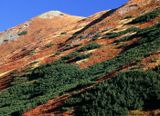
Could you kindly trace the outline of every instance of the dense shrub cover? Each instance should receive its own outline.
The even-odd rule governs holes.
[[[124,17],[124,19],[128,19],[134,17],[132,15],[128,15]]]
[[[134,38],[133,35],[132,35],[127,36],[129,35],[125,36],[113,42],[115,43],[119,44],[117,43],[128,41],[133,39]]]
[[[99,33],[95,34],[91,39],[94,41],[97,40],[100,36],[100,34]],[[104,31],[104,30],[103,29],[103,31]]]
[[[133,61],[138,61],[143,58],[147,55],[153,52],[156,52],[160,47],[160,24],[156,24],[158,25],[151,26],[144,29],[137,33],[139,34],[135,35],[138,37],[142,37],[138,42],[129,46],[126,46],[126,47],[122,53],[118,56],[110,60],[100,63],[96,64],[89,68],[90,71],[93,72],[93,76],[98,75],[100,74],[98,73],[106,73],[112,71],[114,69],[126,64],[128,64]]]
[[[12,115],[10,114],[15,113],[19,112],[20,113],[27,109],[43,103],[52,98],[67,90],[68,89],[72,88],[83,82],[83,80],[87,80],[87,76],[88,78],[87,72],[83,72],[83,70],[80,70],[77,66],[66,64],[62,64],[54,63],[56,64],[42,66],[34,70],[29,76],[25,77],[21,77],[25,79],[20,79],[20,77],[18,77],[14,79],[14,81],[13,86],[5,90],[0,93],[0,115]]]
[[[142,37],[148,36],[152,37],[153,36],[154,38],[155,34],[154,36],[155,33],[159,33],[159,24],[157,24],[157,25],[142,29],[138,29],[136,33],[132,35],[125,36],[113,42],[115,43],[119,44],[118,43],[127,41],[131,40],[135,38],[141,37],[144,36]]]
[[[131,24],[142,23],[147,22],[155,18],[160,15],[160,8],[157,8],[151,12],[145,14],[133,20],[128,24]]]
[[[106,36],[106,38],[114,38],[125,34],[131,32],[136,32],[140,30],[140,29],[136,27],[133,27],[129,28],[123,31],[111,33],[107,33]]]
[[[159,73],[160,73],[160,66],[158,66],[153,70],[155,71]]]
[[[63,60],[68,60],[75,57],[79,55],[79,53],[77,52],[73,52],[61,58]]]
[[[100,45],[96,43],[91,43],[77,50],[79,52],[83,52],[89,50],[95,49],[100,47]]]
[[[151,71],[145,72],[138,70],[132,70],[134,71],[130,71],[122,73],[109,80],[82,94],[74,97],[70,99],[66,102],[65,107],[70,106],[75,106],[76,108],[76,115],[87,116],[105,116],[124,115],[122,116],[127,115],[128,111],[128,110],[141,109],[141,108],[145,109],[152,108],[156,108],[160,107],[160,73],[156,74],[158,73]]]
[[[23,31],[17,34],[20,36],[28,34],[27,33],[27,31]]]
[[[45,45],[44,48],[49,48],[53,46],[53,43],[49,43]]]
[[[90,57],[92,55],[90,54],[81,54],[72,59],[66,62],[68,62],[69,63],[79,61]]]
[[[100,45],[96,43],[91,43],[87,45],[83,47],[82,47],[79,49],[67,55],[62,57],[61,60],[67,61],[65,60],[71,60],[72,62],[84,59],[89,57],[91,54],[83,54],[78,52],[83,52],[89,50],[95,49],[100,47]]]
[[[137,36],[140,36],[141,38],[137,43],[130,46],[126,46],[125,50],[118,56],[110,60],[101,63],[97,63],[97,64],[87,68],[88,69],[81,69],[78,67],[74,65],[64,63],[64,59],[61,59],[55,62],[41,66],[33,70],[31,74],[24,77],[19,77],[15,78],[12,86],[0,92],[0,115],[6,116],[11,115],[18,115],[25,111],[43,103],[52,98],[53,98],[66,91],[74,88],[79,85],[83,85],[81,84],[86,83],[96,80],[95,79],[107,74],[109,72],[110,72],[123,65],[129,64],[133,61],[138,61],[143,58],[147,55],[151,53],[156,52],[160,47],[160,24],[151,27],[149,27],[137,33]],[[107,90],[103,93],[106,94]],[[138,105],[141,107],[143,104]],[[119,111],[120,110],[115,110],[115,112]],[[25,79],[20,79],[20,78],[24,78]],[[104,100],[101,97],[102,101]],[[90,47],[86,49],[90,49]],[[111,104],[113,103],[109,103],[107,104]],[[153,77],[157,78],[156,76]],[[122,76],[117,76],[120,77]],[[129,78],[124,78],[127,79]]]
[[[92,55],[90,54],[84,54],[76,52],[73,52],[61,58],[62,61],[69,63],[74,62],[88,58]]]

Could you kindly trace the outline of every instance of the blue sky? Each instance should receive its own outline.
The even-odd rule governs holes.
[[[24,22],[33,17],[48,11],[53,10],[59,10],[59,11],[73,15],[84,16],[88,16],[100,11],[110,9],[116,8],[122,5],[128,1],[129,0],[0,0],[0,32],[17,25]]]

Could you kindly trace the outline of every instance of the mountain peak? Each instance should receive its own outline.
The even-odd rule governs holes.
[[[64,15],[65,14],[60,11],[56,10],[51,10],[53,11],[50,11],[40,15],[40,16],[38,17],[43,18],[51,19],[55,17],[60,17]]]
[[[72,15],[53,10],[32,18],[32,19],[22,24],[0,33],[0,112],[0,116],[9,115],[37,116],[54,115],[64,116],[68,115],[77,116],[78,114],[85,115],[97,115],[102,114],[115,115],[119,114],[124,115],[145,115],[149,116],[151,114],[159,116],[160,112],[159,100],[160,94],[160,37],[160,0],[128,0],[129,2],[118,8],[97,13],[86,18]],[[145,96],[146,99],[142,99],[142,95]],[[130,107],[130,102],[134,107]],[[152,96],[149,92],[152,91]],[[90,104],[87,103],[89,99]]]

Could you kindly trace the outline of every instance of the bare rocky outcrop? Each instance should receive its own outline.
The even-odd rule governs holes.
[[[54,11],[50,11],[39,16],[41,18],[47,19],[51,19],[57,17],[63,17],[64,13],[63,13],[59,11],[53,10]]]
[[[0,44],[2,44],[2,43],[14,40],[18,39],[21,35],[22,32],[27,32],[27,28],[30,26],[30,22],[29,21],[25,23],[18,26],[5,31],[0,33]]]
[[[119,10],[119,12],[121,15],[125,15],[124,14],[133,10],[139,9],[147,5],[151,5],[150,6],[153,4],[157,4],[157,7],[159,3],[160,5],[160,0],[129,0],[127,4]]]
[[[20,36],[16,33],[18,33],[18,31],[14,29],[12,30],[10,30],[3,33],[1,33],[0,38],[0,44],[2,44],[4,42],[14,40],[18,38]]]
[[[83,68],[94,65],[94,64],[113,59],[123,52],[124,49],[126,49],[126,46],[134,45],[140,38],[136,38],[132,40],[122,42],[119,44],[113,42],[120,39],[135,34],[130,32],[121,36],[116,37],[111,39],[107,38],[107,34],[117,33],[133,27],[142,28],[156,24],[160,20],[160,16],[151,21],[141,24],[133,25],[127,24],[135,18],[141,16],[143,13],[151,11],[160,5],[158,5],[160,0],[131,0],[123,6],[119,8],[111,10],[105,11],[100,12],[87,18],[68,15],[59,11],[50,11],[36,17],[32,18],[29,22],[25,23],[1,33],[0,34],[0,90],[5,88],[9,86],[13,77],[8,74],[14,71],[17,71],[21,74],[25,70],[32,69],[42,65],[48,63],[55,61],[77,50],[82,47],[94,42],[102,46],[101,47],[83,52],[79,53],[84,55],[91,54],[90,58],[86,58],[75,62],[73,58],[65,62],[71,63],[71,62]],[[36,114],[38,110],[39,115],[43,115],[45,109],[46,111],[57,108],[60,103],[67,99],[69,97],[63,96],[58,99],[54,99],[46,106],[43,105],[39,107],[32,110],[28,111],[29,116]],[[152,62],[150,63],[152,67],[159,63],[158,59],[157,62]],[[106,79],[107,75],[106,77],[97,81],[101,82]],[[147,67],[148,62],[144,62],[143,65]],[[129,68],[125,65],[120,68]],[[24,32],[27,31],[26,35],[20,33]],[[155,58],[159,58],[156,54]],[[144,61],[148,61],[148,58],[144,60]],[[118,69],[114,71],[119,71],[119,68]],[[129,18],[124,18],[128,16]],[[4,42],[9,41],[11,42]]]

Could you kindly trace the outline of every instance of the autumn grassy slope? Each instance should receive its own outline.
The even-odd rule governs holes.
[[[154,67],[153,69],[145,70],[139,65],[143,59],[153,54],[159,53],[160,47],[160,23],[154,23],[154,24],[141,29],[142,28],[133,27],[133,25],[146,23],[160,16],[160,11],[158,7],[156,9],[132,20],[132,21],[126,24],[126,25],[130,27],[125,30],[117,32],[111,33],[107,33],[102,37],[106,40],[113,40],[113,45],[116,45],[116,49],[123,49],[118,55],[113,58],[104,61],[90,66],[86,68],[81,68],[74,63],[91,57],[92,53],[85,52],[97,49],[105,46],[95,43],[98,38],[94,38],[93,41],[84,46],[78,45],[78,47],[70,53],[51,63],[46,64],[32,70],[28,69],[25,70],[25,75],[18,75],[15,71],[13,80],[10,87],[1,91],[0,94],[0,115],[5,116],[16,116],[21,115],[25,112],[40,105],[45,103],[49,100],[59,96],[64,95],[72,91],[85,88],[86,87],[90,87],[90,85],[94,85],[88,91],[80,92],[76,95],[72,96],[59,106],[51,111],[46,112],[46,113],[50,112],[53,113],[57,110],[60,110],[61,112],[65,112],[73,108],[72,115],[97,116],[98,115],[105,116],[106,114],[110,116],[115,115],[127,115],[130,110],[135,110],[139,109],[146,110],[156,109],[160,108],[160,67],[158,66]],[[113,72],[115,73],[103,79],[103,77]],[[134,31],[134,34],[125,36],[125,34],[129,33]],[[64,51],[58,51],[56,55]],[[129,41],[134,41],[129,44],[126,42],[131,42]],[[119,37],[119,39],[114,39]],[[127,68],[123,67],[127,66]]]

